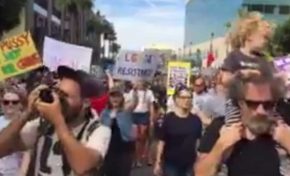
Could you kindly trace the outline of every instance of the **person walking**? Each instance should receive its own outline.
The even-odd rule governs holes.
[[[197,155],[196,152],[196,148],[197,142],[200,138],[202,133],[202,123],[199,117],[191,113],[192,105],[192,101],[193,95],[190,89],[184,86],[177,88],[173,96],[173,99],[176,106],[173,112],[165,115],[162,128],[160,132],[159,140],[157,148],[156,162],[154,168],[154,174],[157,176],[163,175],[166,176],[188,176],[192,174],[191,171]]]

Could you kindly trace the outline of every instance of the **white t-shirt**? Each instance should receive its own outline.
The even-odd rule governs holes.
[[[174,110],[175,104],[173,98],[173,96],[169,96],[167,100],[167,113],[173,112]]]
[[[138,99],[138,103],[134,111],[134,112],[139,113],[145,113],[150,111],[150,104],[154,102],[155,99],[152,91],[150,90],[145,90],[147,91],[141,90],[137,90]],[[133,91],[134,90],[130,91],[129,97],[131,97],[128,99],[132,100],[133,98]]]
[[[0,161],[0,175],[9,176],[15,176],[19,174],[20,166],[21,166],[22,156],[21,152],[17,152],[12,154],[1,158]],[[4,116],[0,116],[0,130],[2,130],[6,127],[8,126],[11,121],[11,120],[6,119]]]
[[[21,138],[25,145],[29,148],[33,148],[37,142],[35,169],[35,176],[55,176],[53,175],[62,176],[63,174],[62,165],[62,156],[58,153],[59,143],[58,137],[55,132],[50,136],[42,136],[37,139],[38,135],[39,119],[30,122],[25,125],[21,132]],[[107,152],[111,136],[111,129],[105,126],[98,124],[95,119],[91,119],[89,123],[86,127],[82,136],[80,142],[87,147],[94,150],[102,155],[103,159]],[[76,127],[72,131],[75,136],[81,131],[84,126],[84,123]],[[97,124],[95,129],[91,130],[92,124]],[[45,160],[45,166],[41,165],[41,161]],[[47,169],[44,168],[49,168],[49,172]],[[71,175],[75,175],[72,172]]]

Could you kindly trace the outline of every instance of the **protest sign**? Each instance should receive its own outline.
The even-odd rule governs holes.
[[[56,70],[58,66],[62,65],[67,66],[74,69],[81,70],[88,72],[90,71],[91,60],[92,56],[92,49],[90,48],[80,46],[67,43],[59,41],[56,40],[48,37],[45,37],[44,46],[43,57],[43,61],[44,65],[51,69],[50,70],[54,71]]]
[[[115,79],[126,80],[130,81],[145,80],[149,81],[153,79],[155,73],[158,65],[157,63],[158,61],[155,57],[154,55],[146,54],[142,52],[126,51],[122,51],[118,56],[116,60],[116,63],[113,70],[113,76]]]
[[[275,66],[278,71],[289,72],[290,74],[290,57],[288,56],[283,56],[285,57],[280,57],[275,59],[274,61],[273,59],[273,62]]]
[[[42,65],[41,60],[37,51],[36,50],[34,43],[29,32],[25,32],[17,36],[12,37],[0,42],[0,79],[3,80],[3,79],[11,77],[24,73],[41,66]]]
[[[285,57],[280,57],[273,60],[274,65],[277,70],[279,73],[280,74],[286,76],[285,78],[287,78],[286,82],[289,86],[290,82],[290,57],[288,56],[283,56]]]
[[[169,62],[168,63],[167,82],[167,94],[169,95],[173,95],[176,86],[181,83],[185,85],[189,86],[190,82],[191,68],[191,63],[189,62],[175,61],[171,61]]]

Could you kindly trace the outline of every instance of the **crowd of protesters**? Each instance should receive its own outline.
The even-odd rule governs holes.
[[[275,70],[272,64],[265,59],[263,52],[272,32],[272,26],[255,13],[239,20],[232,32],[230,38],[233,50],[225,60],[223,66],[209,79],[200,74],[190,77],[190,86],[178,82],[173,96],[167,97],[164,79],[159,74],[153,82],[137,81],[133,83],[114,79],[109,72],[97,77],[81,71],[61,66],[53,73],[44,67],[35,71],[25,78],[12,78],[1,83],[0,150],[0,175],[9,176],[62,176],[77,175],[130,176],[133,169],[142,167],[146,165],[151,166],[153,174],[157,176],[213,176],[219,174],[233,176],[290,176],[290,102],[289,98],[290,92],[289,85],[284,75]]]

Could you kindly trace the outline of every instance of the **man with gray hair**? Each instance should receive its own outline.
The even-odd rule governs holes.
[[[200,154],[199,159],[195,166],[195,176],[211,176],[216,174],[220,165],[225,161],[228,171],[228,176],[281,176],[280,169],[280,160],[278,151],[276,148],[277,144],[283,148],[290,155],[290,127],[283,122],[280,118],[274,116],[275,103],[284,95],[283,82],[278,79],[261,74],[257,75],[258,74],[246,76],[241,74],[235,76],[229,87],[229,97],[235,101],[241,110],[241,122],[232,124],[228,127],[222,119],[210,125],[201,141],[199,149]]]

